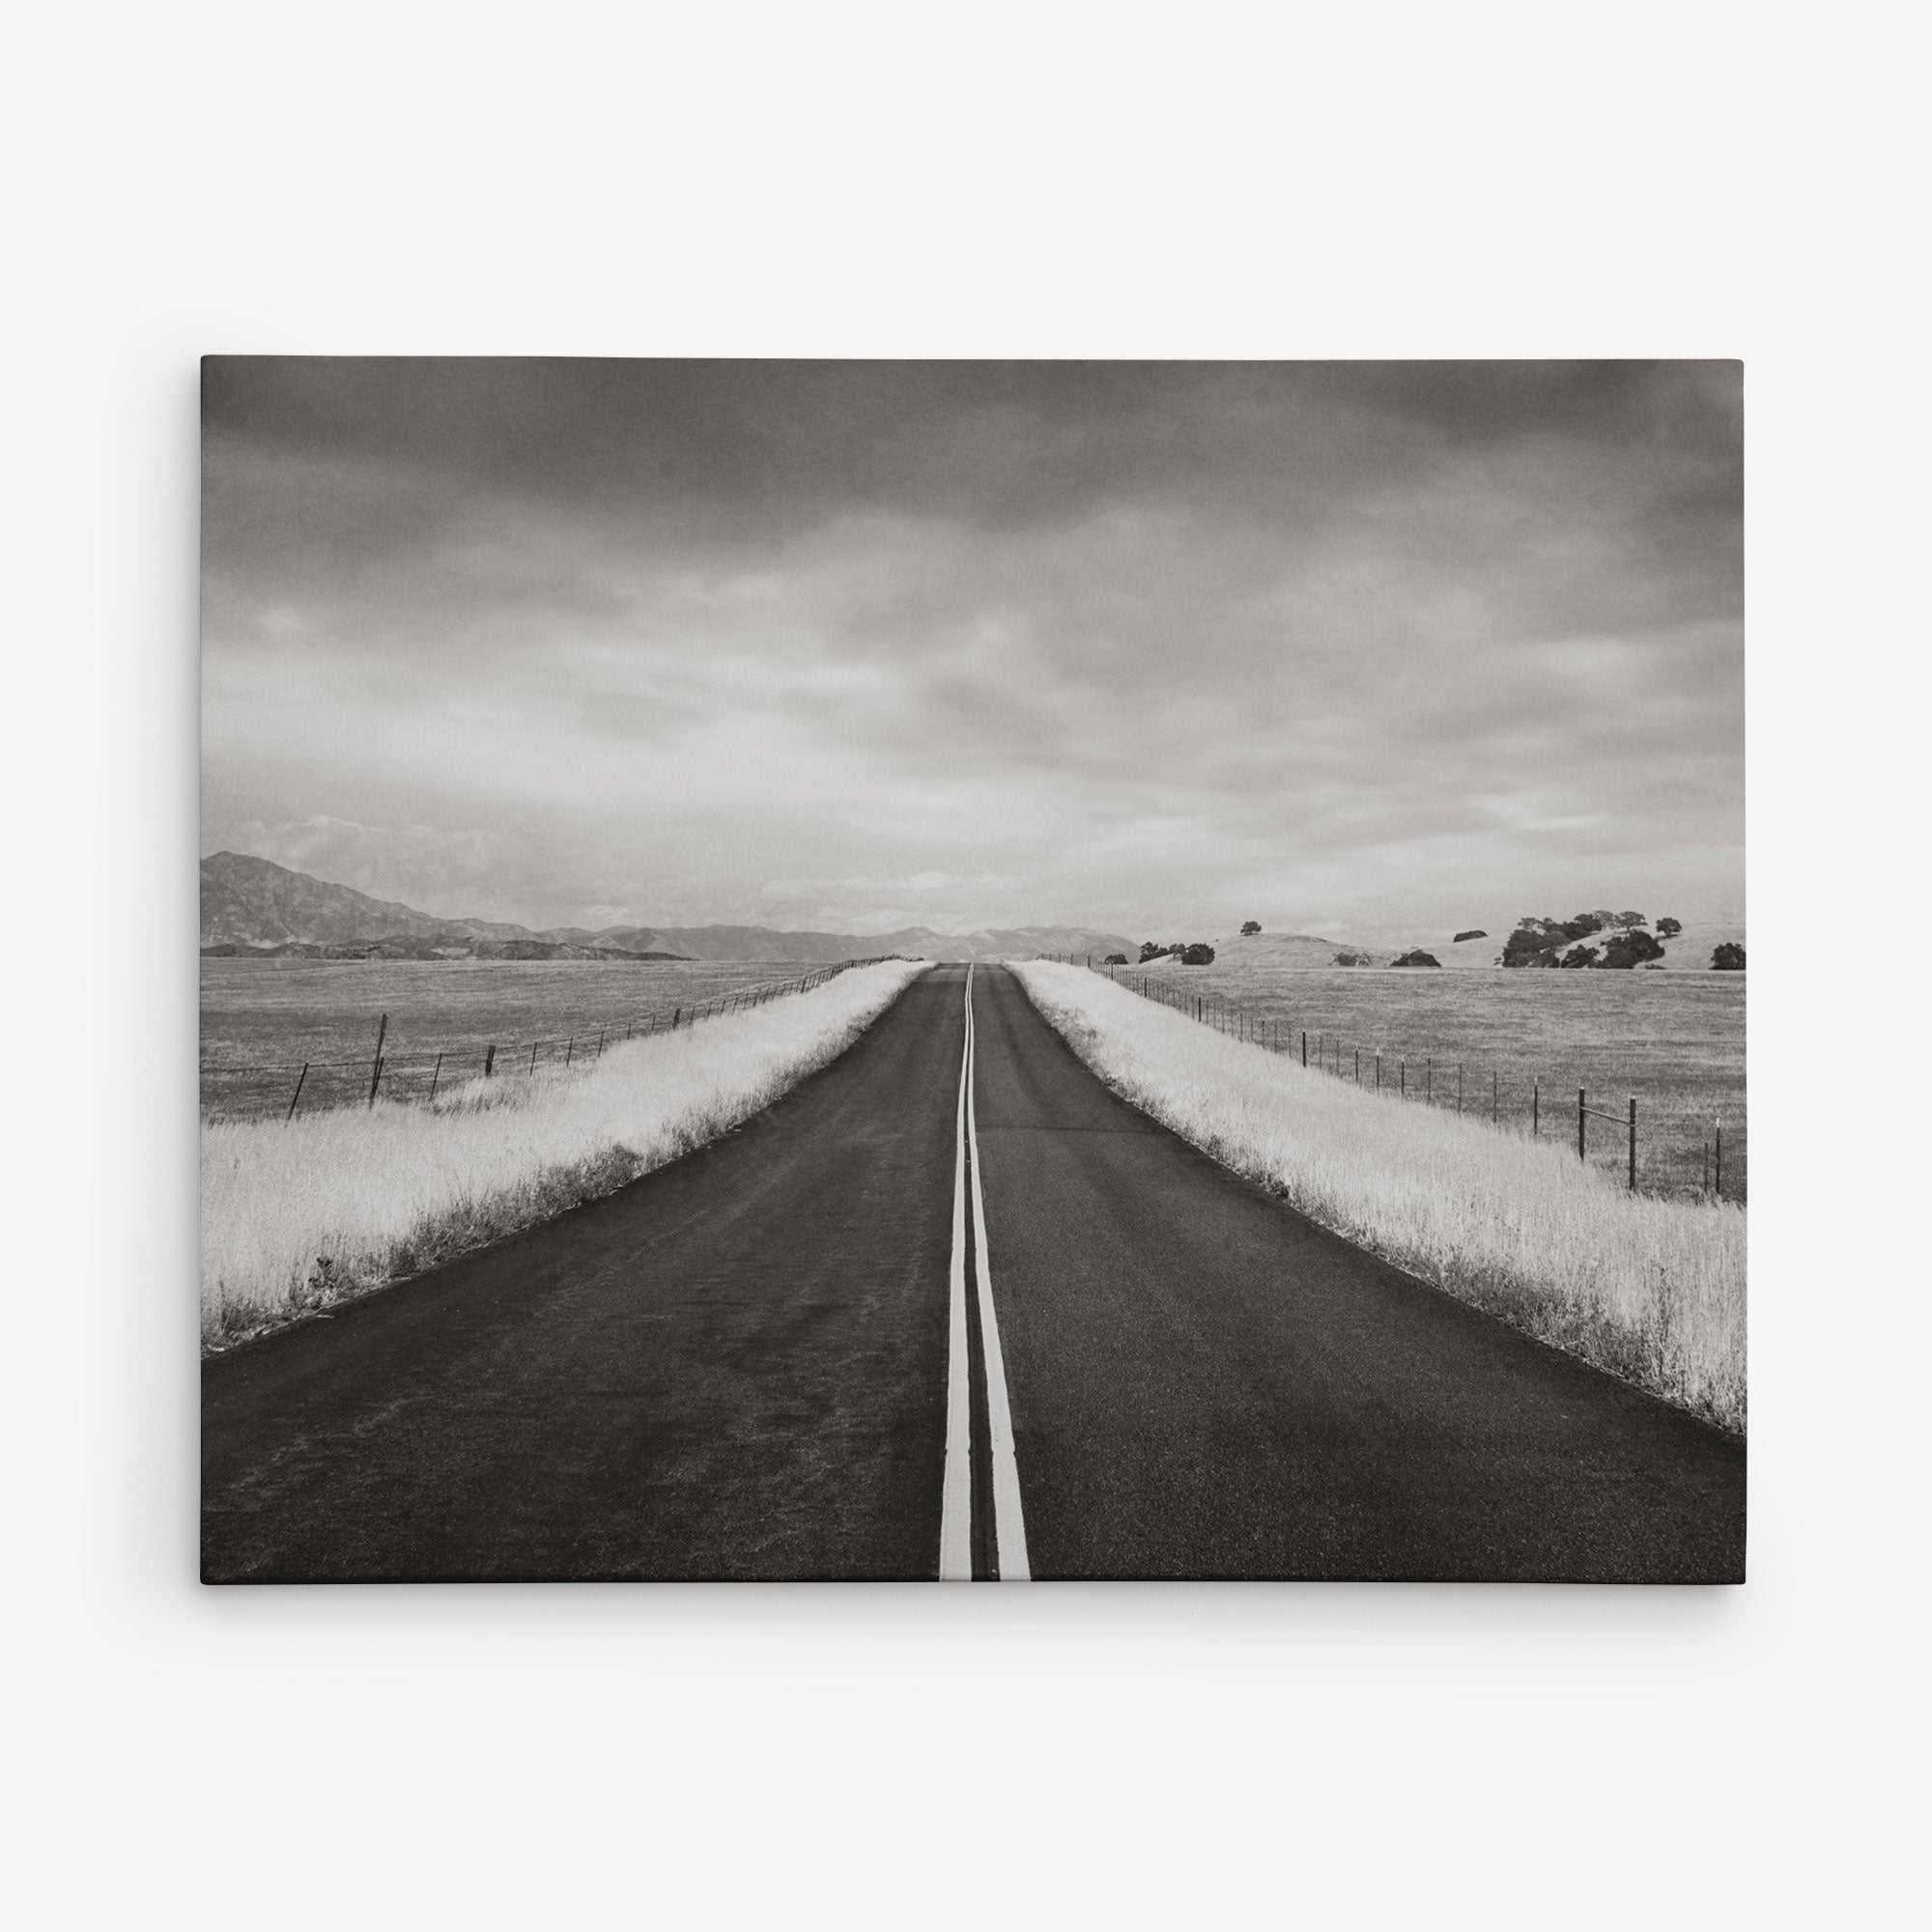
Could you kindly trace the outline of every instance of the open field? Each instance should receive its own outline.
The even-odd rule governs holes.
[[[202,1131],[202,1318],[204,1340],[216,1345],[408,1275],[607,1192],[729,1129],[845,1049],[923,968],[922,962],[888,962],[848,971],[805,993],[681,1030],[615,1044],[597,1061],[446,1086],[432,1105],[381,1102],[279,1121],[208,1122]]]
[[[1264,953],[1243,959],[1236,940],[1222,948],[1211,967],[1184,967],[1165,958],[1115,974],[1124,981],[1139,976],[1235,1006],[1284,1043],[1308,1032],[1311,1062],[1341,1047],[1343,1073],[1353,1080],[1353,1049],[1362,1050],[1364,1083],[1373,1087],[1378,1051],[1386,1087],[1406,1079],[1409,1097],[1432,1091],[1436,1104],[1454,1112],[1460,1065],[1465,1111],[1489,1118],[1493,1090],[1501,1123],[1530,1130],[1532,1082],[1540,1085],[1543,1137],[1575,1149],[1577,1090],[1587,1089],[1592,1106],[1619,1112],[1634,1094],[1639,1107],[1639,1185],[1648,1193],[1692,1199],[1703,1189],[1702,1149],[1722,1118],[1724,1198],[1742,1203],[1747,1196],[1745,974],[1353,968],[1294,971],[1270,963]],[[1625,1133],[1609,1121],[1589,1122],[1591,1157],[1607,1171],[1622,1171]]]
[[[768,984],[822,968],[762,961],[622,962],[352,961],[204,958],[201,963],[201,1090],[205,1120],[282,1118],[303,1062],[315,1063],[302,1085],[302,1113],[366,1099],[379,1014],[388,1013],[383,1094],[402,1100],[427,1095],[438,1052],[445,1055],[438,1088],[480,1074],[489,1045],[498,1046],[497,1071],[507,1070],[517,1045],[525,1068],[536,1043],[538,1067],[580,1056],[597,1038],[744,988]]]
[[[1219,1034],[1080,968],[1036,961],[1014,966],[1032,1000],[1094,1070],[1125,1097],[1229,1166],[1275,1189],[1314,1220],[1522,1329],[1742,1434],[1746,1411],[1746,1216],[1739,1208],[1635,1197],[1555,1143],[1540,1144],[1337,1081],[1280,1055]]]

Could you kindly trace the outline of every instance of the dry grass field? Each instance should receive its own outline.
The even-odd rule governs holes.
[[[921,962],[888,962],[848,971],[809,991],[696,1026],[614,1045],[599,1060],[447,1087],[431,1106],[388,1101],[281,1120],[206,1122],[202,1132],[202,1324],[205,1343],[216,1346],[408,1275],[613,1189],[731,1128],[845,1049],[923,968]]]
[[[1213,965],[1188,968],[1166,958],[1115,973],[1123,981],[1143,974],[1156,983],[1228,1004],[1284,1042],[1308,1032],[1311,1062],[1340,1050],[1343,1072],[1352,1080],[1354,1049],[1362,1050],[1365,1083],[1374,1085],[1374,1055],[1381,1053],[1385,1085],[1406,1081],[1410,1096],[1433,1090],[1435,1104],[1454,1112],[1461,1066],[1464,1111],[1488,1118],[1493,1092],[1500,1121],[1528,1132],[1533,1083],[1541,1083],[1541,1134],[1575,1149],[1577,1091],[1586,1089],[1592,1106],[1620,1112],[1634,1094],[1639,1107],[1639,1183],[1648,1193],[1691,1200],[1703,1191],[1702,1149],[1722,1118],[1724,1198],[1742,1203],[1747,1196],[1745,973],[1346,968],[1288,970],[1261,948],[1248,954],[1236,939],[1219,945]],[[1626,1135],[1608,1121],[1588,1122],[1591,1155],[1606,1172],[1622,1170]]]
[[[1273,1188],[1314,1219],[1454,1294],[1597,1365],[1741,1433],[1746,1419],[1746,1215],[1739,1208],[1635,1197],[1555,1143],[1539,1145],[1469,1120],[1357,1088],[1201,1025],[1078,967],[1036,962],[1013,966],[1039,1010],[1114,1089],[1227,1165]]]
[[[537,1067],[577,1060],[596,1039],[736,991],[800,976],[815,968],[761,962],[660,962],[337,961],[208,958],[201,961],[202,1113],[210,1120],[279,1119],[286,1113],[300,1065],[317,1062],[301,1084],[303,1114],[366,1099],[379,1015],[388,1013],[383,1094],[403,1100],[427,1096],[438,1052],[445,1055],[439,1089],[481,1072],[489,1045],[498,1046],[497,1069],[527,1067],[531,1044],[539,1043]]]

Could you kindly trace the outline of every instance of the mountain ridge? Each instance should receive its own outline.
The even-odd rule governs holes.
[[[873,935],[784,930],[755,925],[562,927],[535,929],[508,923],[461,918],[442,919],[249,855],[222,851],[201,861],[201,948],[215,956],[266,956],[279,951],[308,953],[320,949],[384,949],[385,957],[683,958],[817,962],[895,953],[957,960],[1068,952],[1137,952],[1123,937],[1091,928],[1062,925],[982,929],[964,935],[941,934],[918,925]]]

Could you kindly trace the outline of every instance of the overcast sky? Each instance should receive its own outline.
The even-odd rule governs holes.
[[[1163,939],[1239,923],[1368,939],[1598,905],[1725,919],[1743,911],[1741,374],[1738,364],[833,364],[216,358],[206,365],[204,850],[245,850],[430,911],[556,924],[749,923],[856,931],[1078,922]]]

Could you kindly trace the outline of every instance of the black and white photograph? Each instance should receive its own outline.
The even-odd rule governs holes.
[[[4,1635],[8,1922],[66,1932],[522,1932],[550,1927],[1677,1932],[1915,1923],[1926,1727],[1921,1082],[1924,570],[1923,31],[1906,10],[1856,0],[1828,20],[1705,0],[1622,9],[1018,5],[467,8],[99,4],[25,12],[9,37],[5,789],[11,839]]]
[[[1746,1546],[1747,1130],[1743,807],[1742,367],[1736,362],[826,362],[215,356],[204,364],[201,959],[203,1569],[208,1581],[1330,1579],[1689,1583],[1743,1580]]]

